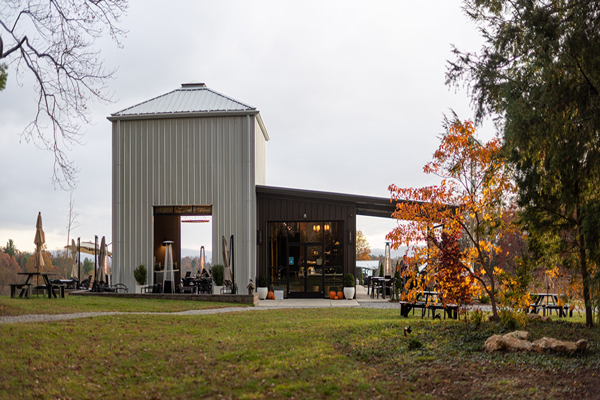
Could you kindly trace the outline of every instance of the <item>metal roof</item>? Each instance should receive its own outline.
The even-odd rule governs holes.
[[[317,191],[269,186],[256,185],[256,192],[257,196],[285,197],[297,200],[304,200],[322,202],[328,202],[352,204],[356,209],[356,215],[391,218],[392,213],[395,211],[397,203],[421,203],[421,202],[402,200],[390,200],[390,198],[384,198],[359,195]]]
[[[207,113],[252,112],[257,113],[256,108],[231,98],[206,87],[204,83],[198,84],[183,84],[181,88],[175,90],[112,114],[109,120],[120,119],[119,117],[144,116],[171,115],[197,113]]]

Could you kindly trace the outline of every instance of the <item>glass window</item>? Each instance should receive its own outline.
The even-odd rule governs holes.
[[[279,290],[283,289],[288,292],[324,293],[328,296],[330,290],[341,290],[343,285],[343,266],[344,258],[343,249],[344,223],[340,221],[316,221],[311,222],[273,222],[268,225],[268,266],[267,271],[270,285]]]

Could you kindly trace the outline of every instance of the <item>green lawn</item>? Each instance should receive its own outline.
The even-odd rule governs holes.
[[[501,324],[485,323],[467,335],[463,323],[449,320],[403,319],[396,310],[326,308],[322,309],[256,310],[223,314],[187,316],[150,315],[123,315],[44,323],[1,324],[0,333],[0,399],[185,398],[346,398],[469,399],[515,398],[547,399],[596,398],[600,385],[600,329],[587,329],[582,323],[563,321],[530,323],[524,328],[530,331],[532,341],[546,335],[568,340],[586,338],[590,341],[590,349],[577,355],[513,354],[488,354],[481,351],[487,336],[508,331]],[[403,331],[409,324],[414,332],[405,338]],[[170,301],[162,305],[188,302]],[[96,311],[103,307],[93,304]]]
[[[53,314],[114,311],[123,312],[172,312],[236,306],[250,306],[246,304],[197,301],[181,301],[150,299],[140,299],[91,296],[67,296],[63,299],[50,299],[34,296],[30,299],[12,298],[8,296],[0,296],[0,316],[11,316],[33,314]]]

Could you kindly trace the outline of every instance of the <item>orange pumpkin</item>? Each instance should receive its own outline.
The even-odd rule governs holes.
[[[273,299],[274,300],[275,298],[274,293],[273,291],[269,291],[268,294],[267,298],[269,299]]]
[[[335,295],[334,300],[338,300],[338,296],[336,296]]]
[[[344,297],[344,295],[342,291],[338,291],[337,294],[338,299],[343,299]]]
[[[334,299],[336,296],[336,292],[334,291],[330,291],[329,297],[331,298],[329,299]]]

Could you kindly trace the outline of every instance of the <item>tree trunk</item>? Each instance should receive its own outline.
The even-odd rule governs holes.
[[[576,207],[575,211],[576,215],[576,224],[577,241],[579,248],[579,258],[583,289],[583,298],[585,307],[586,319],[586,326],[591,327],[593,326],[593,317],[590,299],[590,287],[589,276],[587,268],[586,250],[585,247],[586,243],[584,235],[581,228],[583,224],[582,218],[580,211],[579,181],[577,181],[575,189],[577,197]]]
[[[487,293],[491,296],[490,297],[492,309],[492,314],[491,320],[498,321],[500,320],[500,318],[497,311],[497,307],[495,299],[495,291],[493,275],[489,274],[491,283],[490,286],[491,290]]]
[[[586,322],[586,326],[591,327],[593,326],[593,318],[592,309],[590,301],[590,287],[589,276],[587,268],[586,252],[585,247],[585,239],[581,230],[578,226],[577,232],[578,234],[580,266],[580,270],[582,278],[583,290],[583,297],[585,306]]]

